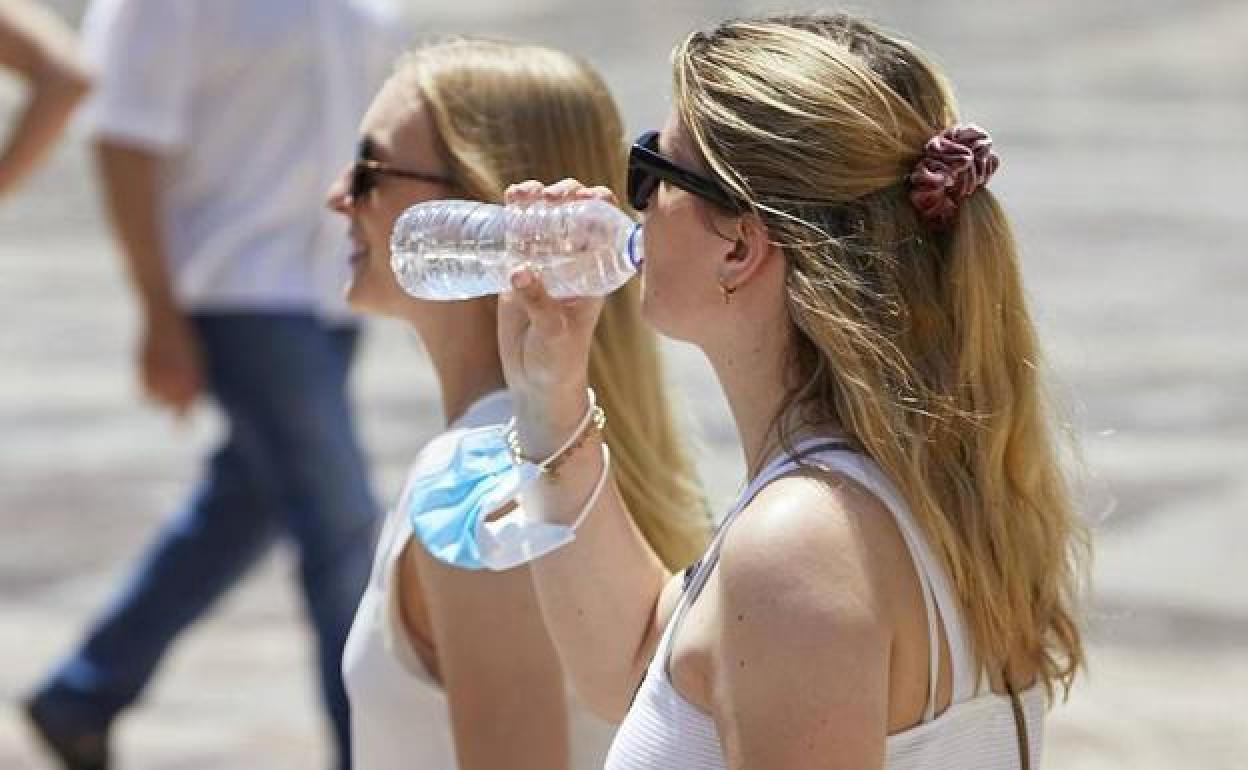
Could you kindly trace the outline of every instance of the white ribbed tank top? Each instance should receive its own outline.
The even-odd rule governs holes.
[[[841,441],[816,439],[799,443],[793,454],[776,459],[748,486],[721,525],[701,562],[697,565],[661,639],[641,685],[608,753],[605,770],[726,770],[726,761],[712,716],[687,701],[671,684],[668,670],[673,636],[716,565],[722,540],[738,514],[767,482],[796,469],[800,462],[847,476],[876,496],[893,515],[917,569],[926,606],[931,647],[928,703],[921,724],[887,737],[885,770],[1017,770],[1021,767],[1018,738],[1011,700],[975,683],[977,669],[967,639],[961,612],[943,566],[935,559],[901,495],[870,458],[849,450]],[[1020,694],[1027,729],[1031,768],[1039,768],[1045,703],[1042,689],[1038,685]],[[949,708],[937,717],[934,713],[940,658],[936,623],[942,621],[951,657],[953,693]]]

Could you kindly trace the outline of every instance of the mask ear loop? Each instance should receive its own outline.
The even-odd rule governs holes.
[[[610,473],[610,451],[605,441],[600,444],[603,467],[598,479],[587,500],[572,523],[566,527],[570,534],[564,541],[532,559],[534,561],[567,545],[575,540],[575,536],[577,531],[599,500],[607,484]],[[519,508],[508,515],[517,515],[528,518],[522,503]],[[547,526],[561,526],[548,523]]]
[[[539,519],[529,519],[532,523],[560,529],[568,533],[562,540],[541,553],[533,555],[515,564],[510,564],[505,567],[497,567],[487,564],[488,569],[498,570],[507,569],[534,562],[564,547],[577,538],[577,531],[602,496],[612,467],[612,454],[607,447],[607,442],[602,442],[603,472],[599,474],[598,481],[572,524],[568,525],[547,523]],[[517,517],[521,520],[529,518],[522,502],[518,508],[506,514],[495,523],[499,523],[510,517]],[[483,527],[478,522],[477,527]]]
[[[603,467],[600,475],[586,503],[570,526],[573,531],[577,530],[596,504],[606,486],[609,475],[610,465],[610,453],[607,443],[604,441],[600,443]]]

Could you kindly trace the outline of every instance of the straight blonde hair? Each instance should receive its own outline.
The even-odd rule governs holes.
[[[1052,698],[1055,683],[1068,689],[1085,660],[1077,609],[1088,548],[1087,533],[1075,514],[1055,430],[1057,423],[1042,388],[1040,350],[1023,292],[1017,246],[1008,220],[991,191],[980,189],[964,201],[955,226],[944,232],[922,223],[910,201],[906,182],[929,138],[958,121],[952,93],[945,79],[917,48],[859,19],[844,14],[802,14],[729,21],[706,33],[694,33],[674,51],[675,106],[683,127],[713,173],[762,220],[787,257],[786,296],[796,342],[791,352],[790,393],[781,413],[795,413],[811,425],[834,420],[897,483],[956,586],[977,657],[986,670],[1003,671],[1012,685],[1041,680]]]
[[[461,197],[500,204],[506,186],[531,178],[551,182],[571,176],[589,185],[604,185],[623,197],[626,146],[618,110],[604,82],[589,66],[565,53],[541,46],[477,40],[451,40],[419,48],[401,59],[396,74],[431,113],[441,153]],[[618,487],[642,534],[667,566],[674,570],[687,566],[701,554],[709,537],[710,518],[693,463],[668,405],[656,336],[641,319],[638,285],[632,282],[608,297],[595,331],[588,376],[609,418],[605,431]]]

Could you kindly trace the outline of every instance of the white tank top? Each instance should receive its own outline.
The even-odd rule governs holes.
[[[605,770],[725,770],[726,763],[713,717],[687,701],[671,684],[668,668],[673,636],[716,565],[723,538],[735,518],[764,484],[799,467],[798,461],[847,476],[871,492],[892,512],[917,569],[926,607],[931,644],[929,698],[921,724],[886,738],[886,770],[1017,770],[1021,767],[1015,718],[1010,698],[974,685],[976,670],[958,604],[942,565],[936,560],[900,494],[871,459],[851,451],[839,440],[819,439],[799,443],[793,456],[777,458],[746,488],[734,509],[726,516],[702,561],[696,565],[607,758]],[[1039,685],[1019,694],[1027,730],[1031,768],[1039,768],[1045,701]],[[936,623],[942,620],[950,651],[953,693],[950,707],[937,717],[934,713],[940,658]]]
[[[397,582],[400,556],[413,533],[402,501],[387,517],[379,540],[370,579],[361,600],[344,649],[343,674],[350,704],[353,767],[363,770],[453,770],[457,767],[446,694],[432,677],[408,637],[401,618]],[[590,713],[570,697],[569,704],[571,770],[600,769],[615,728]],[[505,422],[511,415],[511,402],[506,391],[497,391],[474,403],[450,428],[469,428]]]

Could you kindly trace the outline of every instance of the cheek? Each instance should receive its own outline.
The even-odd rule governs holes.
[[[390,238],[394,224],[407,207],[401,203],[395,203],[382,196],[376,205],[369,211],[369,215],[362,218],[362,224],[371,252],[381,255],[388,261]]]
[[[358,222],[367,246],[366,252],[356,257],[358,261],[352,266],[352,272],[346,295],[347,302],[357,310],[386,315],[396,315],[410,299],[398,284],[390,265],[389,235],[391,224],[401,212],[394,212],[383,210],[369,210],[362,213]]]
[[[647,214],[642,233],[645,252],[645,260],[641,273],[641,292],[642,312],[644,319],[662,331],[662,314],[661,309],[665,296],[664,288],[669,280],[666,269],[670,262],[670,253],[672,245],[666,236],[661,217],[652,212]]]
[[[642,308],[646,320],[666,336],[681,339],[688,339],[693,332],[689,325],[702,315],[706,296],[707,281],[706,268],[709,263],[705,243],[701,243],[688,228],[676,227],[676,221],[656,213],[647,219],[645,226],[647,258],[642,277]]]

